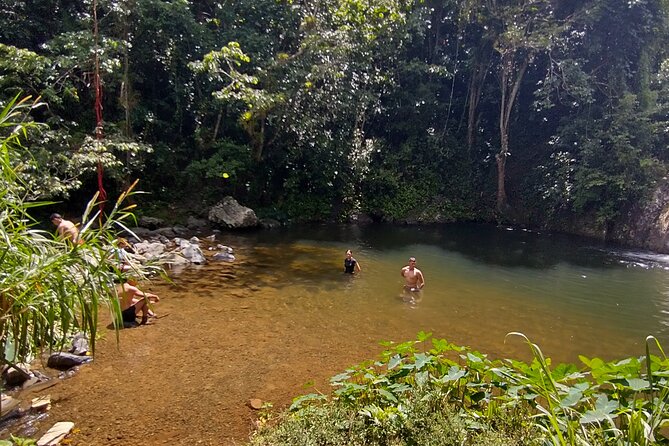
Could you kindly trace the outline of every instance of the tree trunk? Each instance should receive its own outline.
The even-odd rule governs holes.
[[[500,132],[500,151],[496,156],[498,180],[497,181],[497,193],[496,208],[498,212],[504,213],[508,206],[505,185],[505,170],[506,162],[509,152],[509,140],[510,118],[511,112],[521,84],[525,72],[533,55],[529,54],[519,62],[519,66],[514,64],[516,55],[516,50],[503,54],[501,64],[501,95],[499,124]]]
[[[505,184],[505,169],[508,151],[508,138],[504,138],[502,142],[502,148],[498,154],[496,154],[497,174],[497,191],[496,208],[499,213],[504,213],[507,207],[507,198]]]
[[[476,125],[477,119],[478,105],[480,98],[480,94],[483,81],[485,78],[485,74],[481,75],[481,70],[478,64],[477,65],[470,81],[468,95],[468,100],[469,104],[468,109],[467,132],[467,147],[470,152],[475,143]]]
[[[468,92],[467,127],[467,146],[470,152],[476,141],[476,131],[478,120],[478,109],[482,88],[488,73],[490,60],[490,56],[481,56],[480,52],[476,59],[469,84]]]
[[[212,143],[214,143],[218,137],[219,130],[220,128],[220,123],[221,125],[224,110],[225,109],[221,108],[218,113],[212,137]]]

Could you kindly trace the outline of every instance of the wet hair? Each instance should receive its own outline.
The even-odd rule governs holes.
[[[350,249],[346,251],[346,255],[351,254],[352,256],[352,252]]]
[[[58,218],[62,219],[62,218],[61,214],[55,213],[54,213],[50,215],[50,220],[52,220]]]
[[[411,261],[415,262],[416,260],[416,258],[414,257],[410,257],[409,260],[409,262],[413,262]]]

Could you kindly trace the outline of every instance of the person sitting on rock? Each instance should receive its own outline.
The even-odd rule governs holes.
[[[131,325],[136,324],[137,317],[141,314],[141,325],[147,324],[149,317],[153,317],[156,315],[149,309],[149,304],[154,304],[161,299],[155,294],[143,291],[137,287],[136,279],[128,278],[123,284],[118,286],[117,291],[120,301],[120,306],[122,313],[122,320],[124,325],[128,324]]]

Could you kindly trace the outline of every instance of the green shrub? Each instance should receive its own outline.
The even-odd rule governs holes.
[[[456,346],[442,339],[431,339],[431,334],[420,332],[416,341],[385,345],[389,347],[377,361],[368,361],[351,368],[330,379],[336,390],[331,398],[314,394],[296,398],[289,412],[281,415],[258,431],[251,441],[252,446],[274,445],[529,445],[645,445],[668,444],[661,431],[669,424],[669,382],[669,362],[656,339],[648,337],[645,357],[606,362],[596,358],[580,358],[586,367],[581,370],[572,364],[552,365],[537,346],[521,333],[511,333],[527,342],[535,358],[530,364],[513,360],[489,360],[485,355],[465,347]],[[662,357],[650,355],[650,346],[655,343]]]

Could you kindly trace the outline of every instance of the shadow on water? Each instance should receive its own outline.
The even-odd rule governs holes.
[[[403,226],[376,224],[363,226],[349,225],[310,225],[301,227],[296,231],[263,232],[251,235],[260,243],[279,242],[291,244],[300,238],[325,242],[348,242],[353,245],[372,247],[380,251],[400,249],[415,245],[427,245],[458,253],[467,258],[481,263],[508,267],[549,268],[561,263],[566,263],[586,267],[599,267],[617,264],[617,259],[606,246],[604,242],[570,235],[547,233],[487,224],[467,223],[454,223],[438,225]]]

